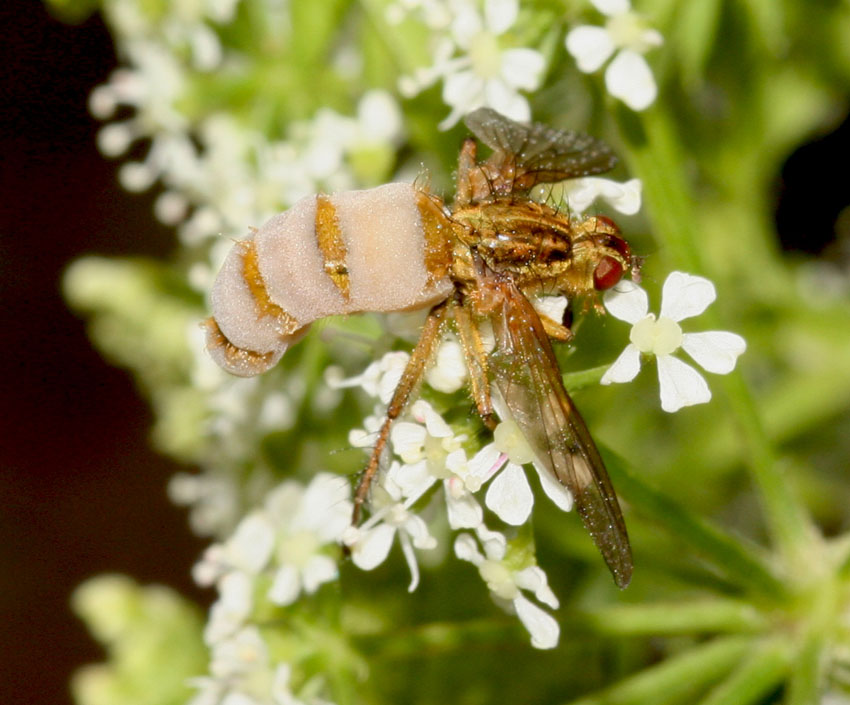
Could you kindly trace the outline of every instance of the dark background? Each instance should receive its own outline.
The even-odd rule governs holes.
[[[2,341],[0,475],[0,703],[70,703],[67,686],[70,673],[81,664],[102,659],[102,654],[67,607],[70,591],[87,577],[109,571],[126,572],[142,582],[162,582],[200,600],[210,599],[191,584],[188,570],[203,548],[188,532],[183,511],[169,504],[165,492],[166,481],[178,468],[149,449],[150,412],[135,392],[130,375],[106,365],[89,346],[82,323],[66,310],[58,290],[65,265],[82,253],[168,255],[173,235],[152,218],[152,197],[127,194],[116,185],[116,163],[105,161],[94,148],[97,123],[86,112],[87,95],[116,66],[109,34],[97,17],[79,26],[66,26],[50,18],[37,0],[0,0],[0,334]],[[834,178],[835,154],[848,154],[850,127],[846,122],[839,131],[796,152],[777,179],[779,226],[786,247],[818,252],[832,239],[837,215],[849,203],[845,178]]]
[[[99,18],[74,27],[52,20],[37,0],[0,0],[0,316],[2,417],[0,421],[0,703],[69,703],[67,680],[77,665],[102,659],[102,652],[68,608],[69,594],[83,579],[104,572],[125,572],[144,583],[161,582],[202,599],[206,596],[191,585],[188,571],[204,546],[187,531],[184,511],[169,504],[165,484],[178,467],[149,449],[150,413],[127,373],[108,366],[88,344],[83,323],[66,310],[59,291],[61,274],[69,262],[82,253],[167,255],[174,242],[171,233],[152,218],[151,198],[122,192],[116,181],[117,163],[106,161],[94,148],[97,123],[86,113],[89,90],[105,80],[116,64],[110,38]]]

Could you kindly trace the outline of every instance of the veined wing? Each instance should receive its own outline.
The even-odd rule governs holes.
[[[581,133],[556,129],[539,123],[525,124],[513,121],[490,108],[479,108],[463,118],[466,126],[485,144],[494,150],[494,154],[482,165],[497,188],[497,194],[528,191],[538,183],[549,183],[606,172],[616,165],[617,159],[608,146],[599,140]]]
[[[618,587],[628,586],[632,572],[631,550],[623,517],[604,464],[585,424],[564,388],[559,368],[547,335],[535,310],[512,281],[494,278],[490,285],[498,289],[502,299],[502,308],[491,317],[497,346],[490,357],[493,380],[514,420],[525,436],[542,466],[572,492],[579,515],[606,562]]]

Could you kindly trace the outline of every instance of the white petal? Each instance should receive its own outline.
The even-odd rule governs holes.
[[[413,545],[419,549],[434,549],[437,545],[437,541],[429,532],[426,524],[422,518],[417,515],[410,514],[403,526],[404,532],[413,539]]]
[[[531,302],[537,312],[547,316],[555,321],[562,321],[564,313],[569,302],[566,296],[559,295],[557,296],[545,295],[531,297]]]
[[[611,16],[628,12],[631,8],[630,0],[591,0],[591,3],[595,6],[598,11],[607,16]]]
[[[612,54],[615,48],[609,33],[601,27],[582,25],[570,31],[566,38],[566,47],[568,51],[575,58],[580,71],[587,73],[591,73],[599,69]]]
[[[499,423],[493,433],[493,441],[495,446],[507,455],[509,460],[516,465],[523,465],[535,460],[535,455],[525,435],[513,419],[508,419]]]
[[[447,130],[456,124],[462,116],[485,104],[484,89],[484,81],[471,71],[467,70],[448,76],[444,82],[442,94],[444,102],[452,107],[452,111],[438,126],[440,130]]]
[[[737,359],[746,349],[746,341],[739,335],[724,331],[710,331],[701,333],[688,333],[683,335],[682,347],[686,350],[691,357],[707,371],[718,374],[728,374],[734,369]]]
[[[273,488],[266,497],[264,504],[266,511],[277,525],[284,527],[288,527],[292,518],[297,512],[300,506],[305,489],[298,483],[293,481],[287,481]]]
[[[408,592],[413,592],[419,584],[419,573],[418,564],[414,550],[409,538],[405,533],[401,533],[399,538],[403,554],[411,574],[411,581],[408,587]]]
[[[437,438],[446,438],[452,436],[452,432],[450,427],[445,421],[433,408],[429,403],[423,400],[418,400],[413,405],[411,410],[417,420],[424,422],[426,430],[430,436]]]
[[[644,290],[632,281],[628,280],[623,280],[614,287],[606,291],[603,296],[603,303],[608,312],[615,317],[633,325],[648,315],[648,295]]]
[[[227,556],[232,560],[233,564],[251,573],[256,573],[264,567],[271,556],[275,538],[274,528],[264,514],[255,512],[246,517],[240,522],[231,538],[227,542]]]
[[[363,570],[372,570],[383,562],[387,557],[391,547],[396,530],[392,526],[385,524],[380,524],[371,529],[363,532],[359,539],[352,548],[352,562]]]
[[[455,554],[458,558],[472,563],[477,566],[485,560],[485,556],[480,551],[478,545],[475,539],[472,535],[465,533],[461,533],[456,538],[453,546]]]
[[[645,51],[651,48],[663,45],[664,41],[663,37],[656,29],[648,28],[641,34],[640,43],[644,48],[643,50]]]
[[[297,598],[300,593],[301,587],[300,577],[294,566],[290,565],[283,565],[276,573],[271,587],[268,593],[269,599],[274,603],[283,606],[291,605]]]
[[[338,567],[336,562],[328,556],[317,554],[310,558],[302,573],[302,578],[305,592],[311,594],[315,592],[321,584],[335,580],[338,576]]]
[[[559,638],[559,626],[553,617],[524,597],[520,595],[513,602],[518,616],[531,636],[531,645],[539,649],[551,649],[557,646]]]
[[[545,66],[545,60],[542,54],[536,50],[525,48],[507,49],[501,53],[501,75],[507,84],[514,88],[519,88],[527,90],[534,90],[539,86],[540,78]]]
[[[453,529],[471,528],[475,528],[481,524],[483,520],[483,510],[471,493],[466,492],[455,498],[448,490],[446,496],[447,510],[449,526]]]
[[[499,469],[507,458],[502,453],[496,446],[494,442],[485,446],[475,454],[475,456],[468,462],[466,482],[467,486],[477,484],[481,485],[489,479],[495,471]],[[471,478],[475,478],[477,483],[471,481]]]
[[[524,569],[513,576],[516,583],[520,588],[533,592],[539,601],[555,609],[559,608],[559,601],[548,585],[548,580],[546,574],[540,567],[535,565]]]
[[[427,461],[423,460],[413,464],[398,465],[398,469],[392,468],[388,473],[392,481],[401,489],[401,493],[403,497],[408,499],[421,497],[437,480],[428,470]]]
[[[427,432],[425,427],[417,423],[403,421],[399,421],[394,424],[391,429],[390,438],[394,452],[407,463],[413,463],[417,461],[421,458]]]
[[[657,95],[657,88],[654,77],[646,61],[641,54],[623,48],[609,65],[605,73],[605,81],[608,92],[621,100],[632,109],[636,111],[643,110],[651,105]]]
[[[502,521],[515,526],[523,524],[529,518],[533,504],[533,495],[524,472],[521,467],[509,462],[506,467],[500,472],[490,485],[487,491],[485,499],[486,506],[499,516]]]
[[[571,492],[563,485],[550,475],[551,474],[536,461],[533,464],[538,473],[543,491],[557,507],[563,511],[567,512],[571,510],[573,505],[573,497]]]
[[[692,367],[670,355],[662,355],[657,358],[661,403],[662,409],[668,412],[675,412],[683,407],[708,402],[711,398],[711,393],[703,377]]]
[[[388,404],[397,387],[409,359],[409,355],[402,351],[395,351],[384,355],[380,362],[380,368],[382,373],[378,380],[377,387],[377,393],[382,403]]]
[[[482,544],[486,557],[491,560],[500,561],[504,558],[507,550],[507,540],[503,533],[489,530],[483,523],[475,530],[479,540]]]
[[[372,90],[363,95],[357,106],[358,126],[367,140],[379,142],[391,141],[402,132],[402,118],[399,105],[390,93],[382,90]]]
[[[706,278],[675,271],[667,277],[663,286],[660,316],[665,316],[677,322],[701,314],[716,298],[716,291],[712,282]]]
[[[519,9],[517,0],[486,0],[484,7],[485,25],[489,31],[496,35],[501,35],[511,27],[516,21]]]
[[[602,376],[600,384],[605,385],[609,385],[613,383],[626,383],[634,379],[638,374],[640,367],[640,353],[638,348],[634,344],[629,343],[620,355]]]
[[[230,690],[223,698],[218,705],[261,705],[255,698],[236,690]]]
[[[501,79],[495,79],[484,82],[484,104],[493,108],[504,115],[516,121],[525,122],[530,120],[530,110],[527,100]]]
[[[275,669],[271,693],[273,701],[277,705],[283,705],[283,703],[291,703],[296,702],[290,688],[290,683],[292,672],[292,668],[290,664],[286,663],[279,663]]]
[[[426,380],[431,387],[438,391],[446,393],[452,393],[462,388],[468,375],[462,348],[455,340],[446,340],[440,346],[435,357],[435,364],[426,372]]]
[[[571,209],[577,212],[585,212],[596,199],[601,197],[614,208],[623,214],[632,215],[640,211],[642,183],[640,179],[635,179],[622,183],[599,177],[585,177],[564,182],[564,195]]]
[[[208,621],[204,630],[204,640],[209,645],[219,642],[228,637],[241,627],[251,611],[253,603],[253,582],[246,573],[239,572],[233,572],[224,576],[218,583],[219,598],[211,607]]]
[[[341,476],[323,472],[316,475],[306,489],[296,515],[292,521],[293,530],[303,528],[321,532],[323,537],[329,541],[336,537],[346,528],[352,507],[350,499],[351,487],[347,478]]]
[[[452,36],[460,47],[467,48],[474,37],[483,30],[482,18],[475,7],[472,3],[460,5],[451,26],[451,32]]]
[[[605,193],[603,193],[603,197],[615,210],[626,215],[635,215],[641,208],[642,181],[636,178],[622,183],[610,181]]]

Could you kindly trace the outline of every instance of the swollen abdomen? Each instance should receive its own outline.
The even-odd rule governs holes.
[[[215,360],[228,371],[241,376],[257,375],[275,365],[288,347],[305,333],[310,323],[326,316],[369,311],[395,311],[425,307],[447,297],[452,287],[443,267],[434,267],[434,262],[448,264],[447,234],[441,230],[445,225],[430,198],[410,184],[398,183],[361,191],[307,197],[263,225],[253,236],[236,244],[226,259],[211,292],[213,318],[208,321],[207,345]]]

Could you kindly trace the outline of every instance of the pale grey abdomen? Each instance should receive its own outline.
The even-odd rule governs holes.
[[[228,256],[213,286],[211,297],[213,318],[208,320],[207,346],[215,360],[226,370],[240,376],[256,375],[273,366],[291,344],[297,341],[312,322],[326,316],[367,311],[395,311],[425,307],[449,296],[453,285],[446,275],[450,250],[444,219],[431,198],[411,184],[397,183],[366,190],[303,198],[287,211],[270,219],[252,236],[236,244]]]

